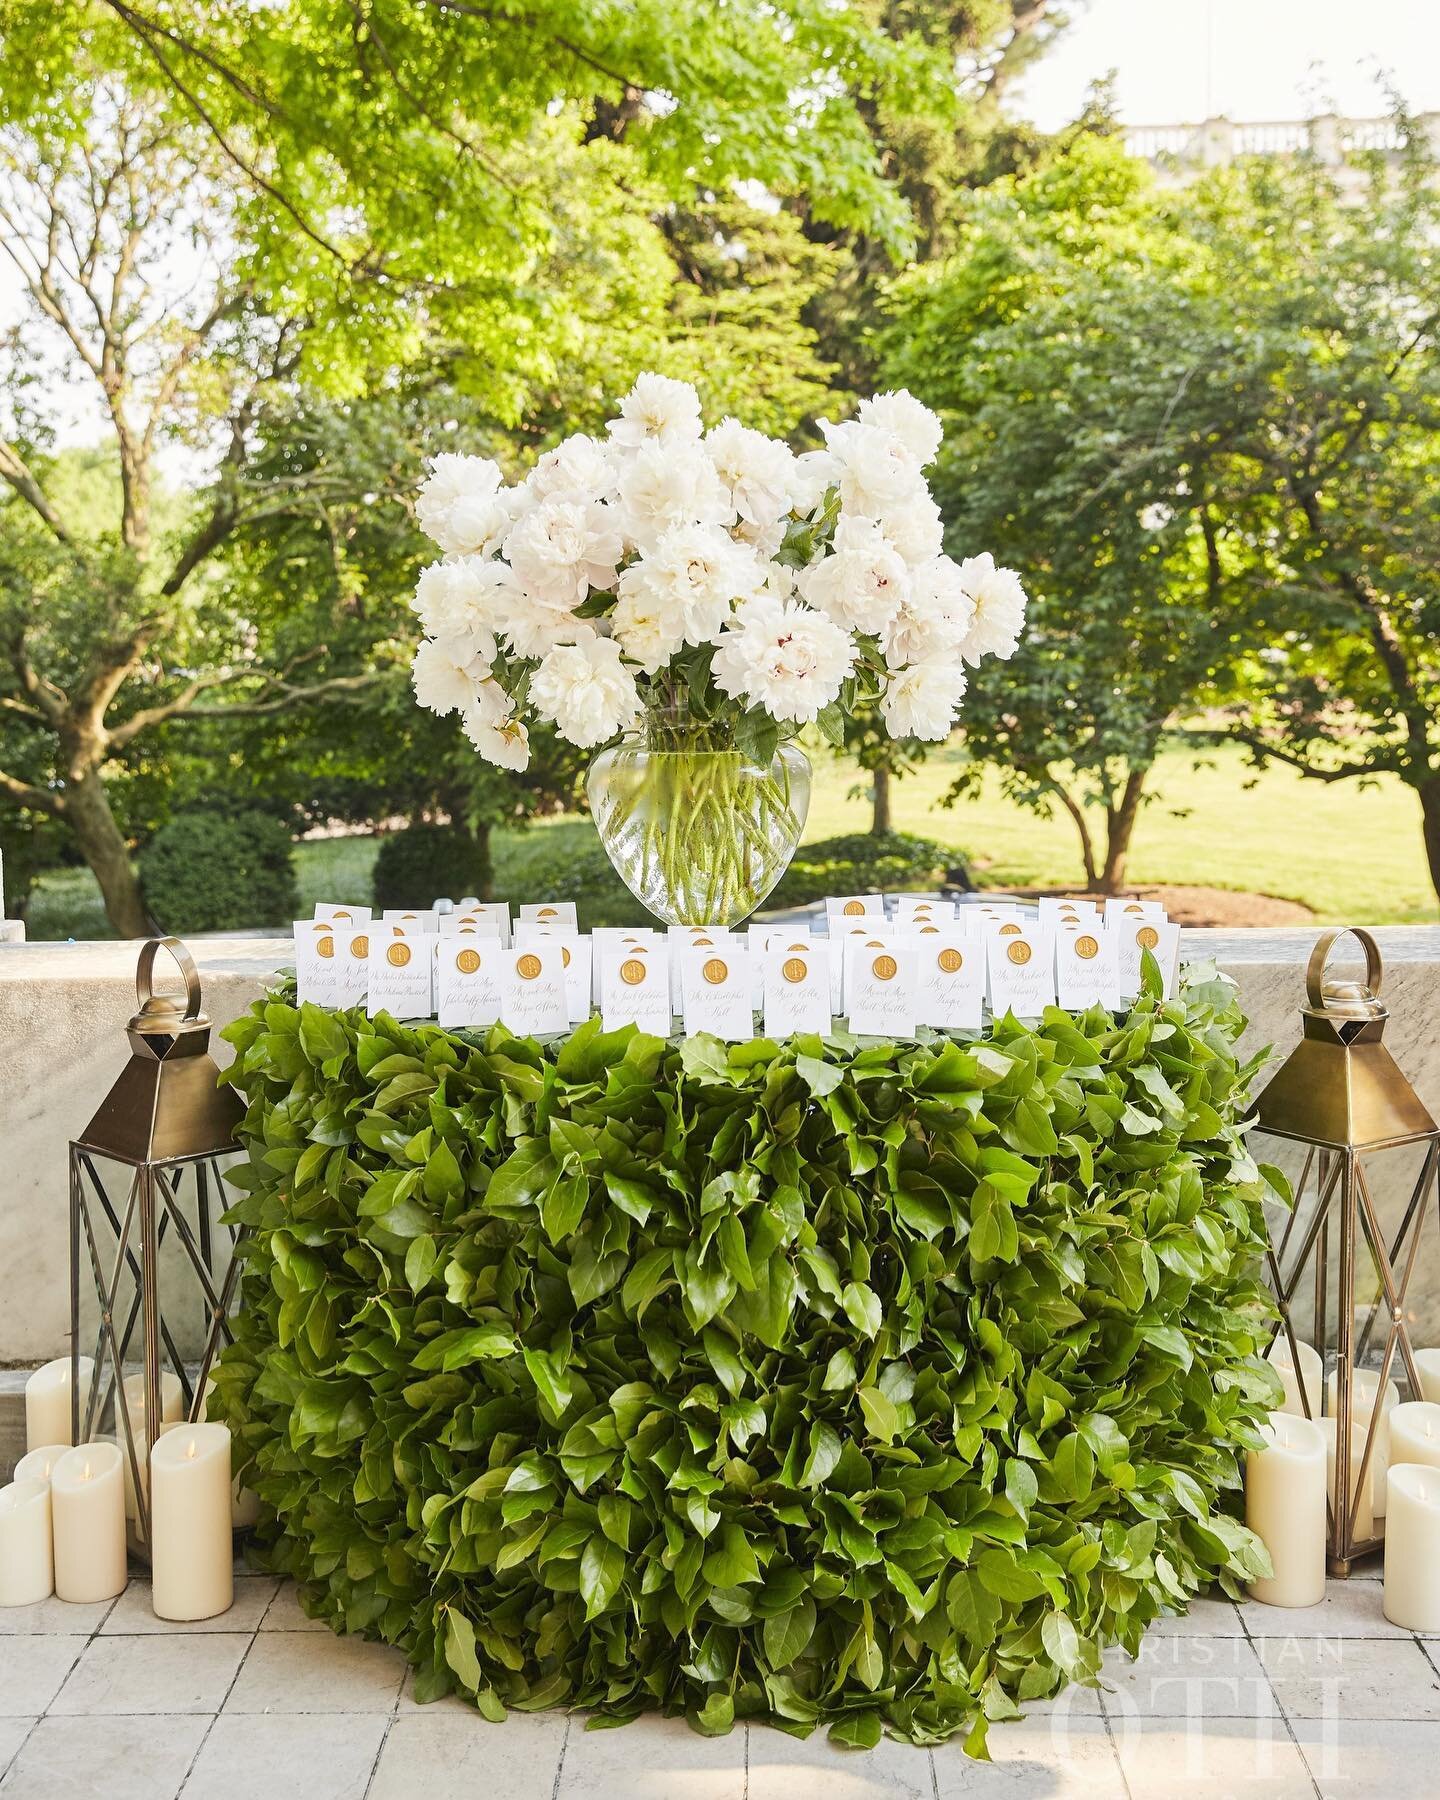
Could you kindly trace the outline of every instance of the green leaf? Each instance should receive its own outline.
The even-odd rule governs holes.
[[[427,1234],[422,1234],[409,1241],[405,1259],[405,1274],[407,1283],[413,1293],[418,1294],[428,1285],[438,1259],[438,1250],[434,1239]]]
[[[579,1572],[579,1591],[585,1603],[587,1621],[605,1611],[619,1589],[625,1570],[625,1554],[619,1546],[603,1536],[590,1538],[582,1555]]]
[[[874,1338],[879,1332],[882,1321],[882,1310],[879,1298],[869,1286],[862,1282],[851,1282],[846,1285],[842,1293],[841,1304],[852,1324],[867,1337]]]
[[[733,1697],[727,1694],[717,1692],[710,1695],[704,1706],[693,1715],[694,1728],[702,1735],[711,1736],[725,1735],[732,1729],[735,1721]]]
[[[899,1415],[893,1402],[878,1387],[866,1386],[860,1388],[858,1397],[869,1435],[885,1444],[892,1443],[900,1428]]]
[[[477,1691],[485,1684],[476,1653],[474,1628],[468,1619],[451,1607],[446,1612],[445,1651],[446,1661],[463,1684],[472,1691]]]
[[[1080,1638],[1073,1621],[1063,1612],[1050,1611],[1046,1613],[1041,1623],[1041,1639],[1047,1654],[1067,1677],[1073,1677],[1081,1669]]]
[[[814,1633],[817,1615],[815,1602],[807,1594],[785,1611],[765,1620],[763,1631],[763,1645],[766,1659],[771,1669],[782,1669],[793,1663],[807,1648]]]
[[[831,1742],[844,1748],[869,1750],[875,1748],[880,1742],[883,1735],[883,1725],[879,1712],[869,1710],[864,1712],[852,1714],[838,1721],[830,1727],[828,1735]]]

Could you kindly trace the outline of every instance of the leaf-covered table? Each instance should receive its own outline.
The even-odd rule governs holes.
[[[868,1745],[884,1730],[924,1743],[960,1732],[982,1754],[986,1726],[1070,1680],[1094,1679],[1105,1643],[1136,1645],[1149,1622],[1217,1579],[1229,1587],[1264,1568],[1264,1551],[1237,1521],[1243,1453],[1279,1388],[1257,1357],[1271,1309],[1258,1278],[1265,1187],[1240,1130],[1250,1069],[1237,1064],[1234,989],[1213,975],[1119,1017],[1049,1011],[1041,1025],[894,1046],[843,1038],[676,1043],[590,1024],[550,1045],[264,1000],[225,1033],[239,1052],[230,1077],[249,1103],[235,1215],[249,1227],[237,1338],[221,1365],[212,1410],[235,1429],[237,1464],[262,1503],[255,1554],[298,1579],[316,1616],[406,1648],[421,1699],[458,1689],[495,1720],[509,1707],[583,1706],[611,1721],[663,1707],[714,1733],[747,1716]]]

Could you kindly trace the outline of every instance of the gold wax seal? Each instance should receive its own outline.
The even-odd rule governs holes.
[[[1098,955],[1099,945],[1095,937],[1088,935],[1083,935],[1076,938],[1075,943],[1075,953],[1077,957],[1086,960],[1092,959]]]
[[[1136,936],[1137,945],[1145,949],[1152,949],[1158,945],[1159,938],[1158,931],[1150,925],[1145,925],[1138,930]]]
[[[960,970],[963,965],[963,957],[960,951],[952,947],[942,949],[937,958],[937,962],[940,969],[947,973],[952,974]]]
[[[697,936],[692,941],[692,947],[713,947],[713,939],[706,936]]]
[[[341,909],[337,909],[333,916],[332,923],[342,920],[350,920],[352,916],[348,910]]]
[[[627,958],[620,966],[619,972],[621,980],[628,985],[640,985],[646,978],[647,969],[645,964],[637,958]]]
[[[562,967],[567,968],[571,965],[571,953],[568,947],[561,945],[562,959]]]
[[[481,959],[479,954],[476,950],[467,947],[459,952],[456,958],[456,968],[463,974],[473,974],[481,965]]]
[[[863,916],[866,910],[864,903],[859,900],[852,900],[845,903],[843,910],[843,916]]]
[[[389,945],[386,952],[387,960],[391,965],[398,968],[406,966],[411,961],[411,951],[409,945],[402,941],[396,941]]]
[[[872,973],[878,980],[888,981],[894,978],[898,971],[898,964],[892,956],[886,954],[875,958],[872,964]]]
[[[1031,961],[1032,953],[1031,946],[1022,940],[1011,944],[1008,948],[1007,954],[1012,963],[1022,966]]]
[[[713,985],[722,984],[728,977],[728,968],[724,961],[717,957],[706,960],[701,971],[705,981]]]
[[[791,951],[802,952],[806,952],[808,948],[807,944],[796,943],[789,946]]]
[[[369,940],[368,935],[361,934],[354,937],[351,942],[350,949],[351,957],[356,960],[364,960],[368,958],[369,950]]]
[[[558,910],[553,907],[543,907],[538,910],[536,915],[537,919],[542,919],[558,917]]]
[[[542,968],[542,963],[540,958],[532,953],[527,953],[520,956],[516,964],[516,972],[520,978],[528,981],[536,978],[540,975]]]
[[[328,959],[334,957],[334,936],[326,935],[317,940],[316,947],[317,954],[322,958]]]
[[[1019,925],[1012,922],[1007,922],[999,927],[998,935],[1004,936],[1019,935],[1022,929]]]
[[[782,971],[783,976],[786,981],[793,984],[799,983],[805,980],[807,973],[807,964],[801,958],[792,957],[783,964]]]
[[[932,924],[921,926],[920,931],[920,935],[931,934],[939,934],[941,927]]]
[[[1124,911],[1128,914],[1143,914],[1144,907],[1137,903],[1130,903],[1125,906]]]

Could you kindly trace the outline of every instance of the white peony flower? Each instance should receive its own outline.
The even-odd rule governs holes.
[[[877,427],[856,422],[834,425],[822,420],[821,427],[829,449],[839,465],[839,486],[843,511],[884,520],[891,511],[908,505],[925,488],[919,464],[895,437]]]
[[[674,445],[698,442],[702,429],[699,395],[691,384],[652,373],[644,373],[638,376],[631,391],[620,404],[620,417],[608,423],[607,430],[614,444],[626,449],[637,449],[651,441]]]
[[[941,740],[950,735],[966,686],[966,675],[962,664],[943,658],[937,658],[899,670],[890,677],[880,705],[890,737]]]
[[[745,602],[719,637],[712,665],[712,676],[722,692],[749,705],[759,705],[779,722],[813,722],[823,707],[837,698],[843,681],[853,668],[856,652],[852,638],[829,618],[798,602],[761,596]]]
[[[596,636],[572,645],[555,648],[542,659],[532,678],[529,695],[537,713],[554,724],[561,735],[579,747],[590,748],[603,743],[634,721],[641,708],[633,673],[622,663],[620,648],[614,641]]]
[[[508,613],[500,628],[502,637],[516,656],[528,659],[541,658],[558,646],[575,644],[598,635],[592,622],[578,618],[571,609],[550,604],[517,590]]]
[[[908,567],[873,520],[859,517],[842,517],[836,525],[833,553],[799,573],[796,583],[803,598],[842,626],[874,636],[886,629],[908,597],[910,584]]]
[[[764,562],[772,559],[783,546],[791,515],[786,513],[767,525],[759,525],[749,520],[740,520],[730,528],[730,535],[736,543],[751,548]]]
[[[808,518],[819,510],[829,490],[839,485],[841,470],[838,460],[827,451],[810,451],[795,458],[790,472],[790,496],[794,512]]]
[[[959,649],[966,661],[974,665],[983,655],[992,654],[1006,660],[1015,653],[1025,617],[1027,600],[1019,575],[1013,570],[997,567],[990,552],[966,559],[959,567],[958,580],[974,604],[975,617]]]
[[[731,513],[727,522],[739,521],[764,531],[772,527],[791,510],[790,482],[795,458],[786,443],[741,425],[735,418],[727,418],[705,436],[705,445],[730,503]]]
[[[942,656],[954,659],[975,618],[975,604],[963,585],[960,567],[948,556],[940,555],[910,571],[910,596],[881,636],[888,666],[896,669]]]
[[[611,498],[615,490],[616,474],[610,445],[582,433],[576,433],[542,455],[537,461],[524,484],[536,501],[557,498],[588,501]]]
[[[431,472],[417,496],[416,513],[421,529],[449,555],[490,554],[502,538],[509,522],[499,465],[491,459],[444,452],[431,460]]]
[[[542,501],[526,513],[505,539],[505,554],[521,587],[528,595],[553,605],[572,607],[584,601],[592,590],[612,588],[625,546],[613,511],[600,502],[556,498]]]
[[[644,550],[654,545],[663,532],[676,525],[723,524],[730,505],[714,466],[698,442],[673,445],[650,441],[626,461],[620,472],[617,511],[627,543]]]
[[[528,729],[523,722],[513,717],[511,696],[495,682],[485,682],[462,712],[462,726],[466,735],[483,758],[494,765],[518,772],[528,768],[530,757]]]
[[[904,389],[874,396],[862,401],[858,410],[859,420],[866,425],[873,426],[895,439],[918,466],[923,467],[935,460],[943,437],[943,429],[938,416]]]
[[[649,585],[641,582],[627,588],[622,578],[621,592],[609,621],[615,641],[620,645],[626,658],[643,672],[652,675],[667,664],[685,642],[683,626],[674,607],[663,601]]]
[[[412,664],[412,680],[417,702],[442,717],[470,705],[473,701],[477,685],[488,673],[488,664],[476,660],[466,643],[426,638],[418,645]]]
[[[474,651],[491,661],[495,654],[495,631],[507,615],[515,589],[514,576],[506,563],[477,557],[465,557],[429,565],[420,573],[411,605],[429,636],[467,640]]]
[[[885,536],[908,565],[915,566],[927,563],[940,555],[943,548],[943,525],[939,509],[927,490],[920,488],[909,501],[890,510],[878,523]]]
[[[735,602],[755,593],[764,582],[764,567],[753,551],[733,541],[721,527],[701,524],[679,524],[663,532],[652,547],[620,574],[617,591],[624,597],[644,593],[657,603],[668,636],[678,631],[682,641],[695,645],[710,641],[720,629]]]

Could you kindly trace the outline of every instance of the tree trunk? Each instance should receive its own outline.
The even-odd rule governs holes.
[[[888,763],[880,763],[873,770],[871,835],[888,834],[892,828],[891,793],[891,771]]]
[[[93,771],[72,783],[66,791],[62,816],[99,885],[109,921],[122,938],[149,936],[151,925],[128,848],[116,822],[99,771]]]
[[[1049,785],[1074,824],[1079,838],[1087,891],[1098,891],[1098,876],[1093,843],[1082,805],[1060,784],[1052,780]]]
[[[1105,861],[1099,878],[1098,891],[1110,895],[1118,893],[1125,883],[1128,854],[1148,768],[1132,768],[1127,778],[1118,807],[1107,808],[1107,837]]]
[[[1433,774],[1417,785],[1422,811],[1422,823],[1423,839],[1429,873],[1438,898],[1440,895],[1440,774]]]

